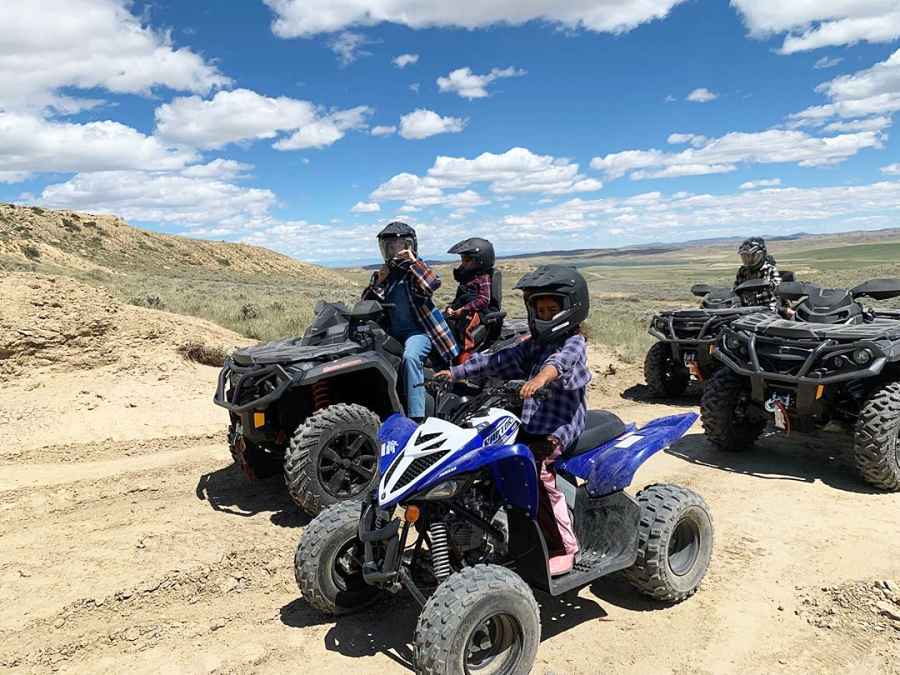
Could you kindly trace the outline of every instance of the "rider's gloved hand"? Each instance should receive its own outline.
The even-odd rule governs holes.
[[[445,370],[439,371],[434,374],[434,378],[440,380],[447,380],[451,381],[454,379],[451,370]]]

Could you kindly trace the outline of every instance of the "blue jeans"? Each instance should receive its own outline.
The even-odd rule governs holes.
[[[404,341],[404,350],[402,360],[402,364],[405,381],[407,400],[407,416],[421,418],[425,417],[425,389],[421,385],[424,380],[424,362],[431,350],[432,344],[430,338],[425,333],[419,333],[408,336]]]

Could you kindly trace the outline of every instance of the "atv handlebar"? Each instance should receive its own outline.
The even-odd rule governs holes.
[[[518,400],[522,400],[520,394],[522,387],[526,384],[527,380],[509,380],[498,384],[484,387],[477,396],[486,399],[494,397],[499,397],[514,398]],[[452,379],[438,379],[434,378],[416,386],[424,387],[435,390],[435,392],[446,391],[450,391],[455,383]],[[550,388],[544,387],[535,392],[532,397],[540,401],[549,399],[551,395]]]

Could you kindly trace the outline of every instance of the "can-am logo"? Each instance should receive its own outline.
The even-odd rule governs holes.
[[[382,443],[381,450],[381,454],[386,457],[392,455],[396,453],[398,447],[398,443],[394,440],[390,440]]]
[[[513,418],[508,417],[501,420],[496,427],[485,439],[484,446],[499,444],[504,441],[517,424]]]

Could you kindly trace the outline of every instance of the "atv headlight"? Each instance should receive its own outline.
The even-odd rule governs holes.
[[[852,355],[852,358],[855,363],[860,366],[865,366],[872,360],[873,356],[872,352],[866,348],[862,348],[854,351]]]
[[[844,355],[840,355],[834,357],[830,359],[830,363],[831,367],[835,369],[839,369],[843,368],[846,363],[846,359]]]
[[[664,332],[667,330],[667,323],[664,319],[658,318],[653,321],[654,328],[658,330]]]
[[[423,494],[417,497],[418,499],[429,500],[439,500],[452,498],[462,490],[465,485],[466,480],[456,479],[451,479],[438,484],[433,487]]]
[[[726,334],[724,341],[725,346],[729,351],[734,352],[738,352],[742,345],[742,341],[734,334]]]

